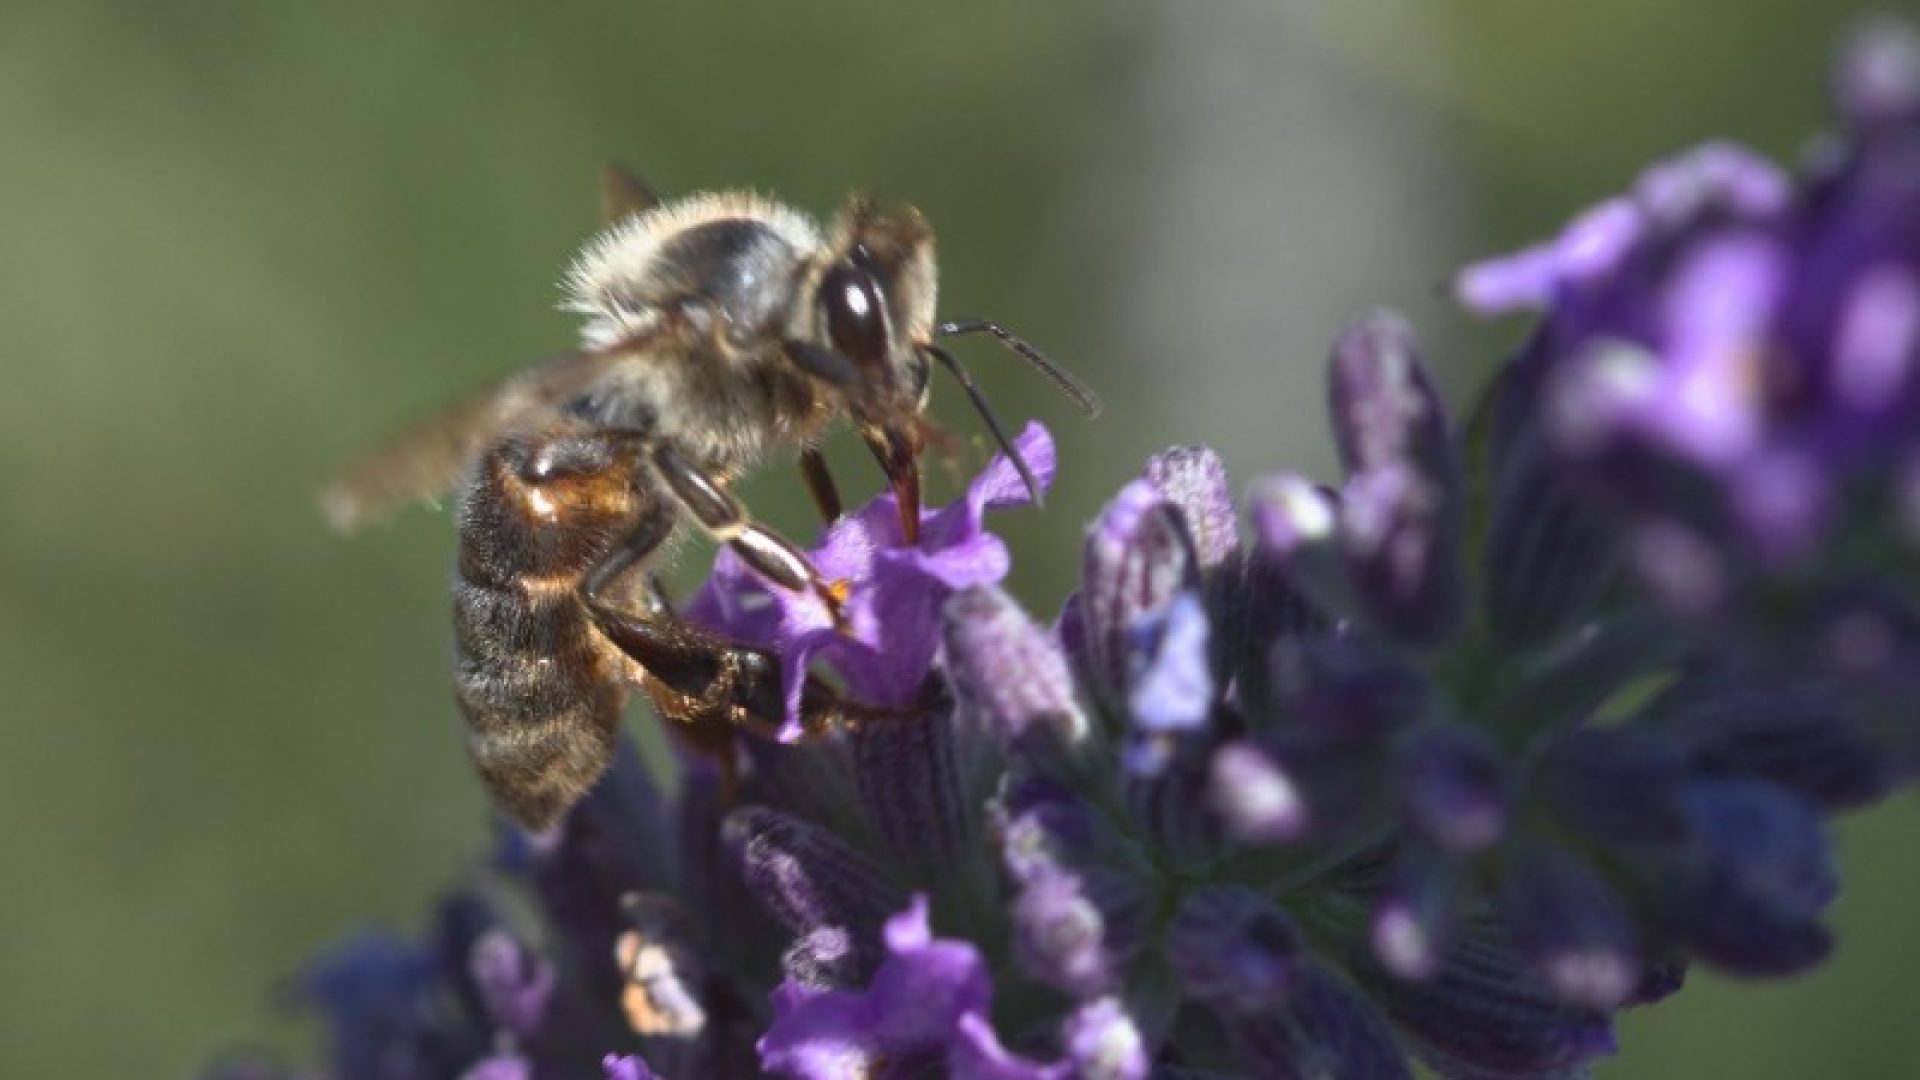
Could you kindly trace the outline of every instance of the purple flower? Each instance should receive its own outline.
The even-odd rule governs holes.
[[[1703,957],[1730,970],[1751,976],[1801,972],[1824,958],[1831,945],[1829,933],[1817,921],[1838,892],[1838,883],[1821,820],[1808,803],[1763,781],[1740,779],[1698,783],[1686,791],[1684,806],[1689,828],[1686,853],[1677,861],[1677,874],[1663,881],[1662,893],[1680,937]]]
[[[1254,843],[1281,843],[1299,838],[1311,827],[1324,804],[1320,798],[1310,800],[1303,786],[1304,778],[1294,773],[1280,757],[1245,741],[1228,744],[1215,753],[1211,763],[1211,806],[1233,835]]]
[[[1647,973],[1669,969],[1668,942],[1691,944],[1693,956],[1743,971],[1788,970],[1813,954],[1827,892],[1782,886],[1734,912],[1734,879],[1814,881],[1825,850],[1817,832],[1793,831],[1784,812],[1753,816],[1793,839],[1795,872],[1768,874],[1757,857],[1710,844],[1695,806],[1722,782],[1675,722],[1630,713],[1619,730],[1595,729],[1597,709],[1641,679],[1669,677],[1674,650],[1632,605],[1517,608],[1536,583],[1565,598],[1568,567],[1605,561],[1562,503],[1549,499],[1496,512],[1498,551],[1527,557],[1480,564],[1482,587],[1470,590],[1458,450],[1403,322],[1377,312],[1353,326],[1336,346],[1334,407],[1350,478],[1336,495],[1294,476],[1256,482],[1248,500],[1258,551],[1331,618],[1331,628],[1297,624],[1265,644],[1261,679],[1243,682],[1237,704],[1247,732],[1223,744],[1210,761],[1208,799],[1234,839],[1252,847],[1350,844],[1354,856],[1387,868],[1360,873],[1371,918],[1343,928],[1355,950],[1396,980],[1444,981],[1467,945],[1466,914],[1497,903],[1512,971],[1541,1002],[1542,1042],[1526,1048],[1523,1071],[1564,1069],[1605,1047],[1599,1038],[1554,1034],[1559,1008],[1580,1010],[1579,1030],[1605,1031],[1605,1014],[1641,996]],[[1710,155],[1696,173],[1663,173],[1647,183],[1648,222],[1668,221],[1701,205],[1764,205],[1767,185],[1741,182],[1738,159]],[[1524,402],[1496,436],[1521,480],[1491,488],[1496,499],[1520,499],[1541,488]],[[1428,1048],[1456,1069],[1497,1068],[1499,1043],[1445,1029],[1453,1045]],[[1704,295],[1687,302],[1707,336],[1745,326],[1738,295]],[[1709,941],[1690,912],[1710,894],[1729,941]],[[1592,285],[1596,249],[1577,246],[1578,289]],[[1476,623],[1500,626],[1502,652],[1463,630]],[[1604,878],[1576,848],[1631,870]],[[1688,427],[1699,446],[1735,437]],[[1500,886],[1491,896],[1474,883],[1491,873]],[[1496,624],[1476,603],[1508,617]]]
[[[1225,567],[1240,550],[1238,517],[1224,463],[1215,451],[1203,446],[1180,446],[1152,456],[1139,477],[1180,513],[1184,528],[1193,545],[1195,558],[1204,573]]]
[[[537,1032],[553,995],[555,976],[549,964],[501,930],[496,929],[485,934],[473,947],[470,963],[472,976],[491,1019],[497,1027],[524,1037]]]
[[[1579,219],[1552,243],[1464,271],[1457,284],[1463,299],[1483,311],[1540,310],[1541,326],[1518,365],[1533,370],[1543,447],[1613,517],[1628,561],[1666,609],[1722,633],[1734,628],[1775,654],[1791,654],[1825,593],[1844,585],[1845,547],[1883,542],[1906,497],[1892,466],[1913,457],[1920,404],[1920,179],[1911,164],[1920,145],[1920,41],[1910,28],[1881,22],[1863,25],[1841,58],[1834,81],[1843,130],[1798,178],[1748,151],[1715,142],[1648,169],[1630,193]]]
[[[983,530],[985,510],[1025,506],[1031,497],[1013,464],[1003,456],[994,459],[957,502],[936,511],[923,510],[919,544],[903,545],[897,508],[887,494],[831,526],[822,545],[809,554],[824,578],[851,584],[844,608],[848,630],[836,630],[825,604],[811,593],[793,592],[767,582],[729,551],[721,551],[707,584],[686,607],[685,616],[735,641],[770,648],[782,658],[787,711],[782,739],[798,740],[803,734],[798,705],[809,665],[818,658],[841,677],[854,701],[877,707],[907,706],[915,700],[940,642],[941,609],[952,592],[972,586],[997,584],[1011,564],[1004,542]],[[1015,442],[1043,489],[1053,478],[1055,459],[1052,439],[1040,425],[1030,425]]]
[[[1165,610],[1141,617],[1134,625],[1135,645],[1130,657],[1128,708],[1137,731],[1147,739],[1202,729],[1209,719],[1216,690],[1209,649],[1211,629],[1198,594],[1189,590],[1176,596]],[[1158,769],[1163,749],[1147,749],[1161,744],[1143,741],[1134,764],[1144,772]]]
[[[1455,860],[1416,848],[1402,853],[1374,901],[1369,937],[1370,951],[1386,972],[1401,980],[1424,980],[1437,976],[1452,955],[1464,919],[1463,902],[1468,895],[1468,871]]]
[[[1443,1076],[1532,1078],[1538,1080],[1564,1076],[1615,1049],[1611,1026],[1605,1012],[1564,1003],[1532,978],[1498,922],[1483,918],[1469,921],[1438,971],[1419,979],[1397,979],[1361,960],[1354,964],[1360,984],[1397,1027],[1411,1052]]]
[[[1186,896],[1170,924],[1166,941],[1168,960],[1190,995],[1214,1008],[1232,1012],[1267,1012],[1284,1006],[1300,986],[1303,966],[1309,962],[1299,930],[1279,907],[1250,889],[1228,887],[1197,890]]]
[[[1066,1022],[1064,1036],[1066,1056],[1079,1080],[1146,1080],[1150,1069],[1149,1050],[1141,1033],[1124,1007],[1115,999],[1103,998],[1082,1006]]]
[[[1033,978],[1084,1000],[1113,991],[1124,980],[1126,967],[1141,945],[1150,913],[1132,875],[1050,866],[1023,882],[1009,912],[1014,936],[1012,950],[1015,961]]]
[[[992,992],[983,956],[970,942],[932,937],[926,898],[918,895],[904,912],[889,919],[884,930],[887,955],[868,987],[858,990],[816,990],[788,980],[774,995],[774,1020],[759,1044],[763,1069],[802,1080],[842,1080],[852,1076],[908,1077],[945,1067],[957,1078],[969,1076],[1043,1080],[1060,1075],[1056,1068],[1021,1061],[1001,1048],[985,1018]]]
[[[1715,141],[1647,170],[1632,195],[1608,199],[1576,216],[1557,238],[1540,245],[1465,268],[1455,279],[1456,294],[1471,307],[1486,314],[1545,308],[1557,302],[1592,304],[1594,290],[1634,260],[1648,243],[1662,231],[1695,214],[1742,214],[1759,216],[1780,212],[1789,198],[1789,180],[1777,166],[1741,146]]]
[[[622,1056],[609,1054],[603,1060],[602,1065],[606,1080],[656,1080],[656,1075],[640,1057],[633,1055]]]
[[[330,1055],[342,1075],[391,1077],[407,1080],[444,1076],[477,1054],[482,1045],[477,1028],[467,1023],[450,1024],[437,1011],[440,974],[430,951],[386,933],[368,932],[353,937],[319,958],[293,987],[298,999],[317,1007],[329,1020]]]
[[[831,930],[844,933],[851,952],[841,960],[850,963],[857,956],[878,956],[877,942],[883,922],[903,898],[882,869],[833,834],[813,824],[767,809],[749,806],[728,816],[723,835],[734,849],[745,885],[796,936]],[[855,964],[852,973],[858,978],[867,974]]]
[[[1179,594],[1198,583],[1198,563],[1182,512],[1150,480],[1138,479],[1124,487],[1097,519],[1086,540],[1081,589],[1069,602],[1077,628],[1077,662],[1113,714],[1125,717],[1133,673],[1147,666],[1137,657],[1150,635],[1143,625],[1162,618]]]
[[[1411,327],[1397,314],[1376,310],[1351,325],[1336,344],[1332,361],[1330,403],[1336,436],[1349,477],[1339,499],[1339,529],[1351,581],[1372,621],[1386,632],[1408,640],[1432,640],[1449,632],[1459,615],[1461,585],[1458,547],[1462,496],[1459,458],[1446,412],[1423,366]]]
[[[963,707],[981,719],[996,744],[1008,746],[1037,724],[1051,726],[1069,743],[1085,738],[1087,721],[1076,699],[1076,689],[1066,656],[1052,634],[1039,628],[1011,597],[993,586],[976,586],[957,593],[946,605],[945,645],[948,674]]]
[[[1387,1022],[1361,992],[1340,977],[1320,967],[1310,966],[1302,973],[1301,983],[1282,1008],[1235,1014],[1224,1021],[1227,1043],[1244,1075],[1268,1076],[1293,1080],[1316,1080],[1321,1077],[1368,1077],[1383,1080],[1411,1080],[1413,1073]]]
[[[1785,681],[1746,678],[1690,681],[1672,688],[1659,704],[1663,722],[1680,735],[1702,768],[1713,773],[1750,775],[1776,783],[1833,810],[1868,805],[1887,794],[1901,778],[1895,761],[1878,751],[1856,712],[1848,708],[1842,687],[1830,680]]]
[[[1496,747],[1484,734],[1469,728],[1434,727],[1417,734],[1402,748],[1399,780],[1403,794],[1403,808],[1408,822],[1426,841],[1443,850],[1461,852],[1485,850],[1501,838],[1507,826],[1509,776]]]
[[[1517,945],[1531,959],[1536,977],[1563,1000],[1600,1009],[1612,1009],[1627,1002],[1640,983],[1640,947],[1632,918],[1609,884],[1586,862],[1558,848],[1537,844],[1523,848],[1508,863],[1502,899]]]

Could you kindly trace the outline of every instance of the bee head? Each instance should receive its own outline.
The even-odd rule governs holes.
[[[918,459],[923,441],[920,413],[927,399],[930,363],[926,348],[931,342],[937,281],[931,229],[916,210],[880,211],[858,197],[847,205],[831,229],[830,258],[822,267],[813,291],[812,332],[788,344],[788,354],[811,374],[837,389],[852,420],[882,465],[899,502],[903,532],[910,542],[917,536],[919,499]]]
[[[926,405],[930,368],[937,361],[962,385],[979,414],[1039,502],[1039,485],[991,411],[974,380],[952,355],[934,343],[935,336],[987,333],[1049,378],[1091,414],[1098,413],[1099,402],[1089,390],[1016,335],[995,323],[979,320],[935,323],[937,284],[932,231],[917,211],[880,212],[856,197],[836,220],[830,259],[819,274],[814,292],[814,332],[805,339],[788,341],[788,353],[799,366],[840,390],[847,410],[885,472],[899,504],[903,534],[910,544],[917,539],[919,507],[918,461],[925,435],[920,413]]]

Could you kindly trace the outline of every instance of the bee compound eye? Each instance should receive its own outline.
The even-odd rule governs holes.
[[[886,361],[886,323],[879,286],[870,272],[850,267],[841,267],[829,272],[821,284],[821,301],[825,310],[828,334],[834,348],[871,372],[879,370]]]

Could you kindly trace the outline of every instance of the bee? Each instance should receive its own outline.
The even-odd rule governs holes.
[[[751,517],[729,486],[765,459],[797,456],[812,500],[828,522],[840,516],[841,501],[818,447],[839,421],[851,423],[875,456],[897,500],[905,542],[917,543],[929,373],[936,363],[953,375],[1037,499],[1033,478],[967,371],[936,338],[988,334],[1048,377],[1093,416],[1100,408],[1094,394],[1016,335],[989,320],[937,321],[933,233],[915,209],[884,211],[854,196],[825,227],[800,211],[752,194],[700,194],[663,204],[631,174],[614,167],[602,179],[609,226],[585,246],[566,278],[567,307],[585,316],[581,347],[507,378],[348,467],[322,494],[323,509],[335,527],[348,532],[405,502],[457,489],[458,556],[454,596],[454,685],[477,770],[505,812],[528,829],[547,829],[593,785],[609,764],[628,690],[641,689],[691,748],[730,765],[735,731],[770,733],[783,714],[779,659],[678,619],[645,567],[686,521],[693,523],[779,587],[816,593],[839,621],[847,585],[824,580],[798,547]],[[812,679],[803,697],[804,727],[816,732],[858,721],[860,709]]]

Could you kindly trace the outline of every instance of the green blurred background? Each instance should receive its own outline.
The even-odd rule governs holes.
[[[1021,328],[1098,385],[1111,407],[1094,425],[990,352],[974,362],[1005,414],[1046,418],[1062,437],[1063,483],[1047,514],[1009,522],[1023,595],[1045,612],[1063,596],[1081,524],[1153,449],[1202,438],[1224,450],[1238,482],[1280,464],[1327,470],[1319,381],[1324,346],[1344,318],[1377,301],[1409,309],[1462,394],[1485,375],[1518,327],[1473,325],[1433,287],[1463,257],[1515,246],[1624,182],[1644,159],[1713,134],[1788,153],[1821,117],[1825,54],[1852,5],[1823,0],[1528,2],[781,4],[514,3],[11,2],[0,16],[0,619],[0,852],[0,1077],[186,1076],[217,1050],[246,1041],[298,1046],[304,1028],[275,1009],[269,991],[318,944],[368,919],[411,925],[483,846],[483,804],[460,755],[446,682],[448,521],[422,511],[350,544],[321,528],[311,494],[330,464],[465,387],[566,344],[572,328],[553,308],[559,271],[594,223],[594,170],[609,156],[632,161],[666,192],[749,184],[825,212],[852,186],[921,205],[941,230],[946,312],[989,313]],[[1847,826],[1839,957],[1811,979],[1744,987],[1701,976],[1678,1001],[1623,1023],[1623,1051],[1602,1076],[1903,1077],[1920,1073],[1920,875],[1913,804],[1904,800]],[[748,489],[759,515],[804,535],[812,520],[784,472]],[[842,483],[856,493],[878,487],[871,465],[849,456]],[[709,558],[695,547],[677,573],[684,588]],[[972,432],[948,393],[939,411]]]

